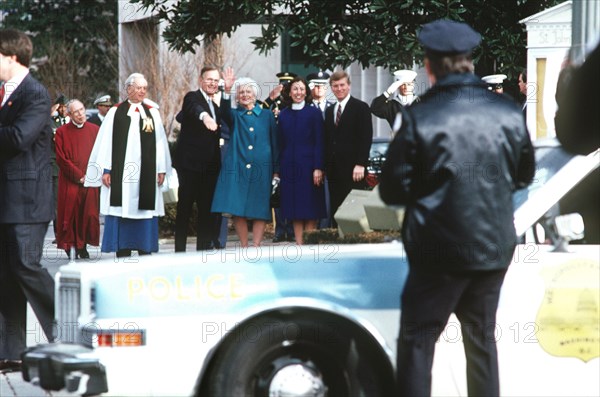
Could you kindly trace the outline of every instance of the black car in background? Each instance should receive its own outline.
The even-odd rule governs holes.
[[[379,175],[381,172],[381,167],[386,159],[386,155],[389,144],[391,141],[391,136],[385,137],[374,137],[371,145],[369,157],[369,161],[366,172],[367,172],[366,179],[367,185],[367,189],[372,190],[379,182]]]

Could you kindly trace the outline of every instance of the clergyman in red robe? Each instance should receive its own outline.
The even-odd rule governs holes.
[[[67,107],[71,121],[57,129],[55,137],[56,158],[59,169],[58,196],[57,231],[56,239],[58,248],[64,249],[70,257],[70,248],[75,247],[77,258],[89,258],[87,244],[98,247],[100,230],[99,221],[99,189],[94,187],[84,187],[85,176],[91,152],[99,129],[97,125],[86,121],[85,106],[78,100],[71,100]]]

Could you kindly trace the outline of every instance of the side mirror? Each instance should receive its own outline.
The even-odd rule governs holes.
[[[554,252],[568,252],[568,242],[571,241],[581,239],[584,237],[584,222],[582,216],[578,213],[571,213],[569,214],[562,215],[554,217],[554,230],[556,234],[555,247]]]
[[[584,237],[584,222],[582,216],[578,213],[569,213],[571,214],[562,215],[555,218],[555,225],[558,235],[564,238],[569,241],[581,239]]]

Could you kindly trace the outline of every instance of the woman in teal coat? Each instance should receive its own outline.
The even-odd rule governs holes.
[[[277,128],[272,112],[257,105],[258,84],[250,78],[241,78],[236,82],[232,68],[227,68],[224,73],[225,91],[221,105],[222,118],[230,126],[231,132],[229,147],[222,165],[213,200],[212,211],[233,217],[234,225],[242,246],[248,246],[248,232],[247,219],[253,219],[252,233],[254,246],[259,246],[262,240],[266,224],[271,219],[270,196],[273,176],[278,176],[278,157]],[[235,81],[235,102],[236,106],[231,104],[230,94]]]

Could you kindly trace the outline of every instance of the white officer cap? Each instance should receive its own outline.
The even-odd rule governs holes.
[[[489,85],[493,85],[502,84],[503,82],[507,77],[507,75],[503,74],[496,74],[492,75],[488,75],[483,77],[481,79]]]
[[[413,82],[418,74],[414,71],[410,70],[398,70],[393,73],[396,81],[400,81],[402,84],[407,83]]]
[[[95,106],[100,105],[112,106],[111,96],[109,95],[102,95],[104,96],[100,96],[94,101],[93,105]]]

